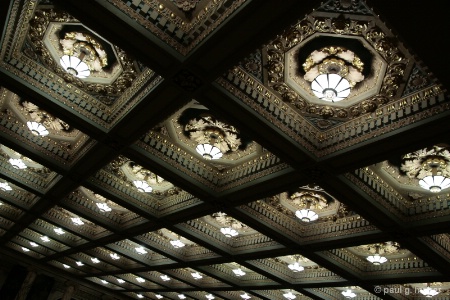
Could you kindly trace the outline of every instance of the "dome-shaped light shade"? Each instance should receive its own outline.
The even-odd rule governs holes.
[[[204,296],[209,300],[215,299],[215,297],[211,294],[206,295]]]
[[[379,255],[380,254],[376,254],[372,256],[368,256],[366,259],[370,262],[375,265],[379,265],[386,262],[388,260],[384,257]]]
[[[301,221],[306,222],[310,222],[314,221],[318,219],[318,214],[313,211],[309,209],[304,209],[296,211],[296,215]]]
[[[246,275],[246,271],[245,273],[241,268],[236,268],[238,269],[234,269],[232,270],[235,275],[239,277]]]
[[[170,242],[174,248],[181,248],[185,246],[185,244],[180,240],[174,240],[170,241]]]
[[[196,147],[196,151],[206,159],[208,160],[217,159],[221,158],[223,154],[222,153],[219,148],[216,147],[212,145],[208,144],[204,143],[206,144],[200,144]]]
[[[287,267],[294,272],[300,272],[304,270],[304,267],[302,266],[297,262],[296,262],[292,264],[287,265],[289,266]]]
[[[10,157],[9,162],[15,169],[26,169],[27,167],[25,163],[20,159],[17,159],[11,158]]]
[[[227,237],[233,237],[238,235],[239,233],[235,230],[230,227],[226,227],[225,229],[225,227],[220,229],[221,233],[222,233]]]
[[[5,191],[11,191],[12,189],[7,182],[0,182],[0,190]]]
[[[430,298],[440,293],[434,289],[430,288],[431,287],[427,287],[425,288],[420,290],[420,293],[428,298]]]
[[[348,80],[336,74],[322,74],[317,76],[311,84],[311,88],[313,92],[319,99],[327,101],[334,102],[340,101],[346,98],[350,93],[351,88]]]
[[[103,203],[97,202],[96,205],[102,213],[103,212],[108,212],[112,210],[106,203]]]
[[[251,299],[251,295],[250,297],[247,293],[242,294],[239,296],[242,296],[240,297],[246,300],[249,299]]]
[[[430,175],[425,177],[419,181],[419,185],[423,188],[428,190],[434,193],[440,192],[440,191],[449,187],[450,187],[450,179],[446,177],[438,175],[434,176],[435,175]]]
[[[342,294],[345,298],[352,298],[357,297],[355,296],[357,295],[350,290],[346,290],[348,291],[343,291]]]
[[[289,292],[282,295],[287,299],[293,300],[291,299],[296,299],[296,295],[295,295],[291,292]]]
[[[33,134],[39,136],[45,136],[49,134],[49,132],[46,128],[45,126],[40,123],[32,121],[28,121],[27,124],[27,126],[32,133]]]
[[[74,56],[65,55],[61,57],[60,62],[61,66],[63,67],[65,71],[79,78],[85,78],[89,76],[90,75],[90,71],[88,65],[75,56]]]
[[[139,192],[143,192],[148,193],[152,192],[152,187],[150,187],[146,181],[136,180],[132,182],[135,185]]]

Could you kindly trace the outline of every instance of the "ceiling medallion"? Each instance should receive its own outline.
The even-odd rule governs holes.
[[[345,19],[339,19],[332,15],[327,16],[313,14],[287,30],[264,48],[267,58],[267,80],[268,86],[278,93],[283,101],[290,104],[302,114],[313,114],[328,118],[350,119],[375,111],[377,107],[387,103],[395,97],[406,73],[405,71],[409,63],[405,56],[404,50],[396,46],[395,37],[389,32],[378,27],[376,22],[363,21],[359,19],[352,19],[352,15],[346,15]],[[341,77],[345,78],[349,83],[351,91],[345,101],[330,102],[319,99],[311,89],[311,82],[322,73],[327,74],[341,73]],[[324,48],[332,48],[342,48],[341,57],[319,52]],[[314,67],[305,79],[305,71],[302,66],[306,61],[308,56],[312,56],[309,65]],[[350,51],[363,62],[364,69],[362,73],[357,60],[353,62],[351,53],[346,50]],[[338,31],[334,26],[335,22],[340,22],[343,29]],[[323,89],[319,90],[323,96]]]
[[[26,101],[19,101],[22,108],[27,114],[31,121],[27,121],[27,126],[32,133],[33,134],[39,136],[45,136],[49,134],[49,130],[52,130],[56,132],[67,132],[73,129],[65,122],[60,119],[53,116],[47,112],[41,109],[36,105],[30,102]]]
[[[216,160],[222,158],[223,155],[245,149],[246,145],[247,144],[242,141],[240,132],[234,127],[212,116],[209,111],[205,109],[190,108],[183,111],[179,117],[178,122],[183,128],[183,134],[198,145],[196,147],[196,152],[202,156],[205,160]]]
[[[225,226],[220,229],[221,233],[230,238],[236,236],[240,233],[236,230],[241,229],[247,227],[246,225],[222,212],[218,212],[213,214],[212,213],[211,217],[220,224]]]
[[[438,193],[450,187],[450,166],[448,162],[450,161],[450,153],[447,149],[447,147],[434,146],[431,150],[423,149],[412,153],[406,154],[403,158],[403,162],[401,166],[401,170],[406,173],[408,177],[419,179],[419,185],[424,189],[434,193]]]
[[[27,157],[3,145],[0,145],[1,152],[2,152],[9,158],[8,160],[12,167],[19,170],[29,168],[33,169],[33,171],[39,172],[41,173],[50,171],[48,169],[36,162],[35,162]]]
[[[396,253],[400,252],[400,245],[396,242],[387,241],[389,242],[365,245],[358,246],[357,248],[363,251],[365,255],[369,254],[371,255],[366,256],[367,261],[371,262],[374,265],[379,265],[384,263],[388,261],[388,260],[384,255]]]
[[[313,209],[318,211],[323,209],[327,207],[328,205],[327,199],[320,194],[309,191],[300,191],[302,192],[297,192],[291,195],[292,202],[303,207],[302,209],[296,211],[295,215],[303,222],[311,222],[316,221],[319,217],[317,213]]]

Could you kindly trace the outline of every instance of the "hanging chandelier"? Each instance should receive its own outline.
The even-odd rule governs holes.
[[[133,183],[139,192],[144,193],[150,193],[154,190],[153,189],[147,182],[148,181],[140,180],[134,180]]]
[[[240,277],[246,275],[246,271],[245,273],[241,268],[236,268],[238,269],[234,269],[232,270],[234,274],[238,277]]]
[[[220,229],[221,233],[225,235],[225,236],[230,238],[233,237],[237,236],[239,233],[234,229],[230,227],[224,227]]]
[[[7,182],[0,182],[0,190],[5,191],[11,191],[12,189]]]
[[[27,167],[27,166],[23,161],[23,160],[19,158],[15,159],[16,158],[11,158],[10,157],[9,162],[15,169],[26,169]]]
[[[251,299],[251,295],[250,297],[247,293],[242,294],[239,296],[242,296],[240,297],[246,300],[249,299]]]
[[[86,63],[82,61],[84,55],[79,58],[75,56],[67,55],[63,55],[60,60],[60,63],[64,70],[68,73],[79,78],[86,78],[90,75],[90,71],[89,67]]]
[[[197,279],[202,279],[203,277],[200,273],[196,272],[192,272],[194,273],[191,273],[191,275],[194,279],[199,280]]]
[[[430,192],[437,193],[449,187],[450,187],[450,178],[437,174],[441,174],[439,171],[447,166],[447,162],[444,159],[437,157],[427,159],[424,163],[424,169],[430,170],[431,175],[426,176],[419,181],[419,185],[423,188],[430,191]]]
[[[34,121],[27,121],[27,126],[33,135],[40,136],[45,136],[49,134],[49,132],[46,127],[42,124]]]
[[[342,291],[342,295],[346,298],[350,298],[349,299],[356,297],[356,294],[349,289],[345,291]]]
[[[103,212],[110,212],[112,209],[105,203],[97,202],[96,205],[102,213]]]
[[[291,300],[296,299],[296,295],[295,295],[291,292],[289,292],[282,295],[287,299]]]
[[[185,245],[179,238],[178,240],[174,240],[170,241],[170,242],[174,248],[181,248],[185,246]]]
[[[373,255],[367,257],[366,259],[374,265],[379,265],[383,263],[387,262],[387,258],[383,256],[380,256],[379,252],[380,250],[380,245],[376,245],[376,253]]]
[[[205,144],[200,144],[196,147],[196,151],[205,159],[207,160],[211,160],[220,159],[223,155],[223,154],[218,147],[215,146],[208,143],[203,143]]]
[[[331,102],[337,102],[342,100],[346,98],[350,93],[351,89],[350,84],[347,79],[342,77],[337,74],[321,74],[316,77],[311,84],[311,88],[316,97],[320,98],[319,99]]]
[[[430,283],[427,283],[427,287],[419,290],[421,291],[418,291],[423,295],[428,298],[430,298],[440,293],[437,290],[430,287]]]
[[[206,295],[204,296],[209,300],[215,299],[215,297],[211,294]]]
[[[312,52],[303,64],[303,68],[305,72],[304,79],[311,82],[311,90],[315,96],[322,100],[330,102],[337,102],[343,100],[349,96],[351,89],[357,83],[364,79],[363,70],[364,64],[358,56],[354,52],[341,47],[329,46]]]
[[[135,249],[138,254],[143,255],[149,253],[142,247],[136,247]]]
[[[304,267],[300,265],[298,261],[294,262],[296,263],[290,264],[289,263],[288,268],[294,272],[300,272],[304,270]]]
[[[318,214],[316,213],[312,210],[308,208],[306,209],[297,210],[295,214],[301,221],[306,222],[310,222],[314,221],[318,219]]]

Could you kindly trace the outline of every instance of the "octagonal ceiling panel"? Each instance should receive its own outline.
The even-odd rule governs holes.
[[[448,104],[439,82],[426,73],[426,69],[394,35],[388,27],[364,4],[350,6],[339,15],[333,12],[341,6],[329,0],[307,17],[301,20],[228,71],[227,75],[215,81],[252,110],[257,112],[317,159],[330,156],[376,137],[380,138],[401,129],[405,126],[445,113]],[[315,72],[340,72],[344,66],[335,61],[347,61],[351,68],[362,65],[360,75],[364,78],[357,81],[346,99],[333,103],[319,100],[310,89],[311,79],[307,79],[305,68],[309,71],[308,58],[312,66],[319,69]]]
[[[17,31],[12,27],[6,28],[6,35],[12,38],[18,31],[20,35],[14,38],[14,42],[8,50],[1,53],[1,62],[3,69],[15,77],[28,82],[33,89],[37,89],[50,97],[55,104],[68,110],[74,110],[85,119],[105,130],[110,128],[122,118],[130,108],[134,106],[156,86],[161,82],[161,78],[132,58],[121,49],[113,45],[82,24],[70,15],[58,9],[54,9],[52,3],[25,0],[15,2],[11,19],[17,20],[19,29]],[[76,56],[87,62],[93,76],[86,80],[68,73],[61,67],[59,58],[64,54]],[[20,10],[25,6],[27,10]]]

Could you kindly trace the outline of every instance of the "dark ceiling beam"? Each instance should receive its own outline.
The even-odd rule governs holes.
[[[444,32],[448,26],[448,17],[446,9],[440,9],[441,2],[437,0],[424,1],[418,0],[396,0],[395,5],[392,5],[392,1],[386,0],[367,0],[368,4],[377,14],[381,20],[385,22],[405,45],[415,55],[422,60],[428,71],[432,73],[447,90],[447,97],[450,86],[450,74],[443,64],[448,54],[447,47],[442,47],[442,37],[438,36],[438,32]]]

